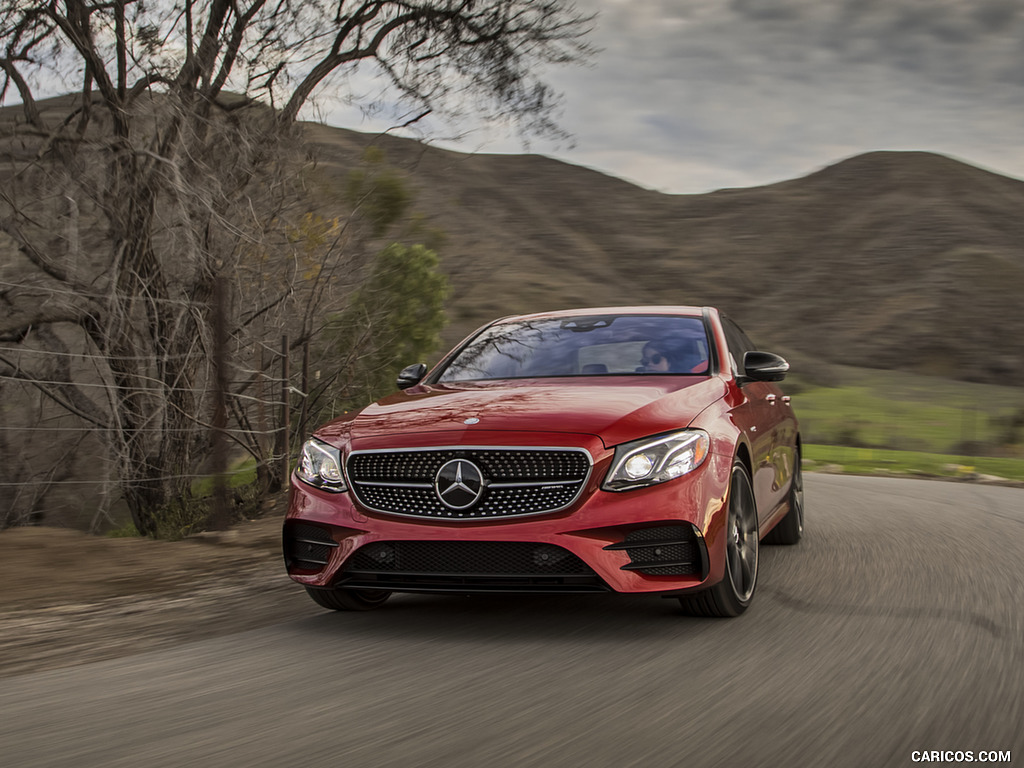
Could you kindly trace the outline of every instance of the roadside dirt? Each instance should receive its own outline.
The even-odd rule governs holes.
[[[251,629],[315,613],[320,611],[285,574],[279,541],[285,501],[283,496],[269,503],[260,519],[241,523],[226,532],[206,534],[180,542],[102,538],[60,528],[15,528],[0,533],[0,677],[118,657],[203,638]]]

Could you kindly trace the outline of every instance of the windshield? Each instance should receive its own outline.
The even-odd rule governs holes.
[[[703,321],[698,317],[658,315],[596,315],[509,321],[493,325],[476,337],[449,362],[437,381],[442,382],[519,378],[637,374],[706,375],[709,371],[708,343]]]

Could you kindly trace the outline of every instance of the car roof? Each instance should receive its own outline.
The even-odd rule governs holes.
[[[502,317],[494,322],[499,323],[503,322],[579,316],[584,315],[657,315],[702,317],[705,307],[679,305],[636,305],[634,306],[615,306],[576,308]]]

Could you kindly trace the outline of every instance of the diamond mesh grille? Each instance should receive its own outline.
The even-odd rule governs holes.
[[[557,480],[585,476],[590,464],[584,451],[572,449],[565,450],[503,449],[427,449],[412,451],[387,451],[354,453],[349,459],[348,468],[351,479],[363,479],[432,482],[437,471],[444,463],[456,458],[466,458],[477,464],[492,481],[499,482],[519,480]]]
[[[591,469],[589,454],[580,449],[515,449],[446,448],[409,451],[356,452],[349,457],[347,469],[353,492],[360,503],[373,510],[407,516],[455,520],[497,518],[557,511],[571,505],[582,491]],[[434,487],[435,478],[442,465],[457,458],[465,459],[478,466],[484,478],[485,489],[479,501],[469,509],[453,509],[443,503]]]

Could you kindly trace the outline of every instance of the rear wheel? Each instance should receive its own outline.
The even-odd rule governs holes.
[[[314,602],[327,609],[341,611],[363,611],[376,609],[385,603],[392,593],[384,590],[362,589],[325,589],[306,587],[307,592]]]
[[[729,492],[726,526],[726,554],[725,573],[722,580],[710,588],[694,595],[679,597],[683,611],[691,615],[709,617],[735,617],[744,612],[751,603],[756,586],[758,565],[758,528],[756,508],[749,472],[738,459],[733,466]]]
[[[792,481],[789,496],[789,511],[776,527],[766,535],[764,542],[770,544],[792,545],[798,543],[802,538],[804,526],[804,493],[800,452],[797,451]]]

